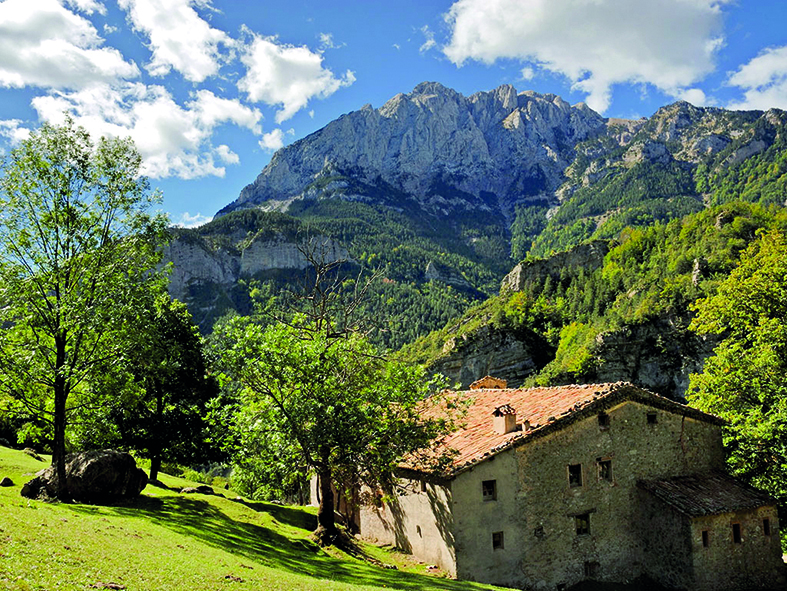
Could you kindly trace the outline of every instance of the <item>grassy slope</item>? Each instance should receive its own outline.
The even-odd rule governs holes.
[[[424,575],[425,567],[391,551],[364,546],[362,551],[385,563],[397,565],[400,570],[385,570],[339,551],[318,549],[307,537],[315,521],[313,510],[199,495],[181,495],[170,489],[148,487],[137,501],[111,507],[71,504],[47,504],[20,497],[21,484],[45,465],[17,451],[0,446],[0,477],[9,476],[16,486],[0,489],[0,590],[37,590],[102,588],[101,584],[114,583],[131,590],[308,590],[365,590],[380,589],[447,590],[496,589],[493,587]],[[171,488],[193,483],[163,475],[163,482]]]

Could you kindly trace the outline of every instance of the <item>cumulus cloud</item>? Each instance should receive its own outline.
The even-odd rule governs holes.
[[[744,99],[733,103],[728,107],[734,109],[757,109],[766,110],[770,108],[776,108],[787,109],[787,46],[767,48],[757,56],[742,66],[728,78],[728,84],[744,90]]]
[[[66,0],[66,4],[74,9],[84,12],[89,15],[97,12],[102,15],[106,14],[106,8],[99,0]]]
[[[203,225],[209,222],[213,219],[212,216],[207,216],[203,215],[199,212],[193,215],[188,212],[184,212],[177,221],[173,222],[176,227],[194,228]]]
[[[452,34],[443,52],[458,67],[470,59],[490,64],[500,59],[515,59],[567,76],[576,89],[586,93],[588,104],[597,111],[604,112],[611,102],[611,87],[619,83],[648,83],[676,97],[695,89],[689,88],[714,69],[714,57],[722,42],[722,5],[729,0],[663,0],[659,2],[633,2],[629,0],[456,0],[445,17]]]
[[[425,39],[424,43],[419,47],[419,52],[424,53],[428,51],[436,46],[435,36],[433,32],[429,29],[428,25],[424,25],[420,30],[423,34]]]
[[[175,176],[186,179],[196,178],[208,175],[225,176],[224,164],[238,163],[238,157],[225,145],[214,147],[210,141],[214,129],[221,124],[230,123],[259,133],[260,112],[235,100],[221,98],[206,90],[200,90],[183,106],[177,104],[168,90],[161,86],[149,86],[139,83],[129,83],[122,86],[96,85],[74,92],[55,92],[33,99],[32,104],[43,120],[60,122],[66,110],[95,137],[106,136],[131,136],[144,159],[144,173],[154,178]]]
[[[117,49],[102,47],[103,40],[89,20],[68,10],[56,0],[6,0],[0,3],[0,87],[14,87],[21,88],[27,86],[77,89],[96,82],[107,82],[139,76],[139,70],[133,62],[126,61]],[[85,10],[98,10],[100,3],[83,0],[72,4],[78,4]]]
[[[351,85],[355,80],[354,72],[348,70],[343,77],[336,77],[331,70],[323,67],[323,56],[318,52],[314,52],[304,46],[296,46],[280,43],[276,37],[265,37],[246,31],[253,38],[241,55],[241,60],[248,70],[238,83],[238,89],[245,93],[250,101],[282,106],[274,118],[278,124],[292,117],[313,98],[326,98],[342,87]]]
[[[284,132],[281,128],[277,128],[270,132],[263,134],[262,138],[259,142],[260,147],[266,150],[272,151],[276,151],[284,146],[285,134],[290,135],[294,135],[294,128]]]
[[[196,3],[191,0],[172,0],[164,3],[156,0],[119,0],[120,7],[127,12],[129,20],[134,29],[148,36],[152,59],[145,67],[152,76],[164,76],[174,69],[179,72],[188,80],[194,82],[201,82],[218,72],[222,58],[219,45],[232,46],[232,41],[226,33],[212,27],[202,19],[193,7]]]
[[[23,121],[16,119],[11,119],[9,120],[0,120],[0,137],[6,139],[13,147],[30,136],[30,130],[23,126]]]

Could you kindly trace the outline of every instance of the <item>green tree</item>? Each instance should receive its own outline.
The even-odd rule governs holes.
[[[729,461],[734,472],[758,486],[781,498],[787,495],[787,375],[787,241],[781,231],[764,232],[742,253],[739,266],[720,285],[716,294],[695,303],[697,315],[690,328],[701,333],[722,335],[722,340],[706,363],[702,373],[692,377],[687,399],[693,406],[720,416],[730,422],[725,431],[725,442],[730,452]]]
[[[102,139],[94,145],[87,132],[69,120],[62,126],[45,125],[5,158],[0,173],[0,387],[52,425],[52,448],[59,498],[65,495],[66,430],[70,413],[90,405],[96,377],[122,361],[121,322],[124,310],[139,305],[149,285],[161,280],[152,270],[159,259],[157,250],[166,220],[146,213],[157,196],[150,193],[147,178],[140,176],[141,158],[129,139]]]
[[[423,404],[441,405],[442,394],[434,394],[427,404],[423,401],[444,382],[426,377],[423,369],[385,360],[363,335],[363,319],[357,316],[359,302],[367,286],[354,281],[352,295],[343,297],[341,276],[336,272],[340,262],[327,263],[305,251],[314,268],[297,314],[283,314],[272,324],[269,318],[234,318],[226,324],[224,364],[232,380],[240,386],[241,411],[237,423],[241,450],[248,461],[249,452],[256,451],[270,468],[268,475],[285,480],[311,473],[318,475],[320,498],[317,539],[328,544],[336,537],[333,486],[342,491],[359,484],[376,487],[389,482],[402,456],[432,449],[434,442],[452,427],[449,415],[426,419],[420,413]]]
[[[208,402],[218,394],[218,384],[208,373],[200,335],[185,305],[164,293],[153,298],[151,303],[127,323],[128,366],[131,382],[124,385],[125,395],[115,397],[110,406],[109,419],[115,424],[123,446],[136,451],[151,461],[150,480],[156,480],[163,460],[182,462],[210,459],[210,447],[206,441],[207,427],[204,418]]]

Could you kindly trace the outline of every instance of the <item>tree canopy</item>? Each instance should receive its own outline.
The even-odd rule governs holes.
[[[742,254],[739,266],[721,283],[716,294],[695,303],[697,315],[690,327],[696,332],[722,335],[723,339],[705,365],[702,374],[693,375],[687,397],[691,405],[720,416],[730,422],[725,431],[725,442],[730,452],[729,462],[734,472],[780,498],[787,496],[787,360],[787,240],[781,231],[763,232]]]
[[[340,262],[328,262],[311,257],[313,268],[299,313],[281,314],[273,321],[260,315],[249,318],[236,317],[225,325],[223,362],[230,378],[240,386],[240,404],[235,426],[240,452],[235,461],[241,465],[259,460],[265,469],[260,476],[286,483],[310,473],[318,475],[320,496],[318,539],[331,542],[336,533],[334,517],[334,488],[343,492],[356,485],[378,486],[392,480],[395,468],[404,455],[428,448],[451,427],[451,417],[423,420],[418,406],[444,382],[428,377],[421,368],[393,362],[382,357],[360,329],[364,320],[355,316],[364,288],[357,289],[346,299],[335,271]],[[438,404],[438,393],[430,401]]]
[[[63,126],[45,124],[5,158],[0,169],[0,377],[0,389],[21,402],[37,416],[46,418],[52,428],[53,465],[57,468],[59,495],[65,494],[66,426],[70,413],[90,405],[96,392],[97,377],[122,360],[122,309],[136,306],[152,284],[161,280],[154,270],[159,259],[158,248],[166,219],[147,214],[158,195],[150,192],[147,179],[140,175],[141,157],[129,139],[101,139],[94,145],[86,131],[67,119]]]

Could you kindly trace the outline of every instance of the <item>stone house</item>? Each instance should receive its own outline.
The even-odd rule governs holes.
[[[402,465],[400,486],[389,494],[391,500],[361,507],[359,529],[366,540],[395,545],[459,578],[526,589],[565,589],[584,580],[627,583],[645,575],[670,588],[719,591],[777,587],[782,566],[778,518],[774,499],[726,475],[721,433],[722,420],[626,383],[506,390],[504,382],[485,377],[460,394],[473,399],[462,427],[448,437],[446,444],[457,451],[451,470],[437,478],[413,464]]]

